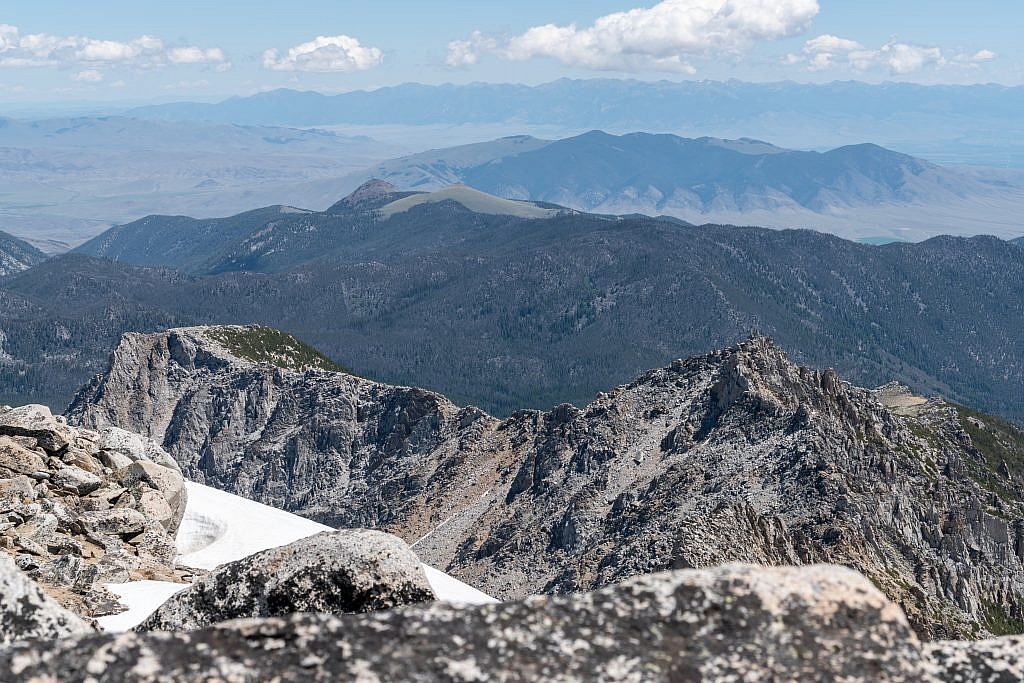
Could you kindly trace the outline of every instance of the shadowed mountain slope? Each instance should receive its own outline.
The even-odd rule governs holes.
[[[567,401],[583,404],[597,392],[675,357],[736,342],[754,330],[769,334],[793,350],[800,362],[834,368],[868,387],[896,378],[927,395],[938,394],[1018,420],[1024,419],[1024,263],[1016,246],[993,238],[938,238],[917,244],[862,245],[814,232],[688,225],[642,218],[616,219],[567,212],[543,221],[475,213],[455,202],[418,205],[385,221],[349,214],[289,214],[272,221],[277,227],[219,253],[206,254],[220,274],[200,277],[71,255],[42,263],[0,287],[6,362],[0,365],[12,403],[36,400],[63,405],[81,382],[97,371],[121,332],[210,323],[261,323],[289,330],[364,376],[394,383],[425,385],[498,414]],[[270,270],[266,273],[234,272],[240,267]]]
[[[48,256],[31,244],[0,230],[0,277],[6,276],[21,272],[45,260]]]

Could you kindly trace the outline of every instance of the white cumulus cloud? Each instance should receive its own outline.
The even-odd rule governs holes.
[[[474,65],[478,60],[481,54],[498,49],[498,40],[479,31],[474,31],[467,40],[458,40],[448,43],[448,51],[445,61],[446,65],[452,67],[465,67]]]
[[[946,60],[941,49],[934,47],[925,47],[900,43],[890,43],[882,47],[877,54],[877,58],[888,68],[891,73],[901,75],[912,73],[920,70],[927,66],[944,64]]]
[[[364,46],[355,38],[344,35],[336,36],[319,36],[310,41],[288,49],[284,55],[280,55],[277,49],[267,49],[263,55],[263,64],[265,68],[277,71],[342,72],[360,71],[370,69],[380,65],[383,61],[383,52],[375,47]]]
[[[589,27],[550,24],[532,27],[522,34],[501,40],[494,38],[486,40],[477,32],[467,40],[450,43],[446,62],[452,66],[473,65],[482,54],[491,53],[507,59],[524,60],[539,57],[553,58],[569,66],[598,70],[649,70],[694,72],[687,60],[692,57],[741,52],[756,43],[786,38],[805,32],[820,9],[817,0],[665,0],[649,8],[639,8],[600,17]]]
[[[67,66],[97,64],[120,64],[148,68],[152,68],[176,64],[210,64],[220,66],[229,64],[226,56],[220,48],[202,48],[195,46],[168,47],[160,38],[146,35],[127,41],[108,40],[82,36],[60,36],[43,33],[23,34],[17,27],[4,24],[0,26],[0,66],[19,67]]]
[[[819,53],[850,52],[864,49],[863,45],[856,41],[842,38],[832,35],[825,34],[817,37],[810,40],[805,43],[804,51],[808,53]]]
[[[19,34],[17,27],[5,24],[0,24],[0,53],[13,49],[18,46]]]
[[[125,43],[116,41],[85,39],[84,43],[78,50],[76,56],[83,61],[106,62],[128,61],[136,58],[147,49],[144,44],[135,42],[131,43]],[[149,37],[144,37],[146,44],[150,44]],[[161,44],[157,49],[163,48]]]

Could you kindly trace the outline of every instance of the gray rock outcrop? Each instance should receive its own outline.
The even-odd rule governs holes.
[[[418,558],[401,539],[377,531],[363,530],[325,532],[224,565],[171,598],[139,626],[137,630],[179,631],[200,629],[223,621],[245,617],[284,616],[299,612],[340,613],[368,612],[435,600]]]
[[[247,359],[241,349],[254,328],[189,328],[148,335],[125,334],[108,371],[80,393],[68,414],[72,421],[94,427],[113,425],[150,435],[172,455],[190,478],[336,526],[379,528],[403,537],[425,561],[501,599],[595,589],[639,574],[737,561],[768,565],[834,563],[857,568],[904,608],[913,627],[927,638],[971,638],[1024,631],[1024,433],[1008,424],[937,401],[890,411],[875,393],[844,383],[834,372],[799,367],[765,337],[654,370],[580,408],[566,404],[547,412],[521,411],[502,421],[420,389],[386,386],[343,373],[290,369]],[[232,334],[236,351],[217,341]]]
[[[29,406],[0,410],[0,549],[55,599],[78,614],[90,617],[119,612],[122,608],[102,584],[138,579],[180,580],[187,575],[174,567],[174,536],[186,505],[185,481],[175,461],[150,441],[147,446],[141,436],[125,437],[123,430],[105,430],[104,434],[69,426],[61,416],[53,416],[45,406]],[[111,443],[110,433],[119,437]]]
[[[0,553],[0,646],[27,639],[55,639],[70,636],[91,633],[92,629],[79,617],[64,608],[49,596],[33,581],[18,569],[8,556]],[[14,678],[0,677],[10,681]]]
[[[0,678],[16,669],[21,677],[50,677],[63,681],[114,678],[130,681],[202,680],[357,681],[690,681],[782,680],[819,681],[926,681],[927,664],[914,634],[901,612],[863,577],[840,567],[770,568],[733,565],[709,570],[676,572],[635,578],[593,593],[559,597],[534,597],[521,602],[461,609],[441,604],[346,616],[310,615],[232,621],[211,629],[191,632],[102,636],[62,641],[44,647],[20,646],[0,652]]]

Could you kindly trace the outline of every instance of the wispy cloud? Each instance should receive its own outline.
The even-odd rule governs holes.
[[[219,64],[227,61],[225,54],[220,48],[208,48],[204,49],[196,46],[189,46],[185,47],[178,47],[172,48],[167,51],[167,57],[170,62],[174,64],[195,64],[214,63]]]
[[[758,43],[791,37],[805,32],[820,9],[817,0],[665,0],[649,8],[640,8],[603,16],[587,27],[550,24],[532,27],[520,35],[500,38],[475,32],[467,39],[449,43],[446,63],[453,67],[473,66],[484,54],[493,54],[504,59],[521,60],[543,57],[555,59],[568,66],[596,70],[640,71],[644,70],[695,73],[691,58],[739,53]]]
[[[203,79],[198,80],[183,80],[176,82],[163,85],[163,90],[184,90],[199,89],[207,87],[210,85],[210,81]]]
[[[72,80],[89,83],[99,83],[104,79],[104,75],[100,71],[93,69],[76,72],[71,76]]]
[[[930,68],[950,66],[975,67],[998,56],[990,50],[981,50],[972,54],[948,50],[939,47],[914,44],[892,40],[876,49],[871,49],[856,41],[826,34],[807,41],[800,54],[789,54],[783,57],[782,63],[791,66],[801,65],[809,71],[819,71],[837,68],[849,69],[861,73],[879,70],[895,75],[907,75]]]

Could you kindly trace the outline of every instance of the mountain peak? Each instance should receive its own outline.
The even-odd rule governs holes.
[[[284,370],[302,373],[309,370],[319,370],[342,373],[348,373],[347,369],[289,333],[261,325],[207,325],[175,328],[154,335],[124,334],[115,355],[120,352],[137,353],[137,345],[165,347],[168,355],[184,367],[194,368],[203,365],[211,367],[269,365]]]
[[[331,207],[328,211],[338,208],[354,208],[393,194],[398,193],[399,189],[395,185],[380,179],[374,178],[365,182],[343,199]]]

